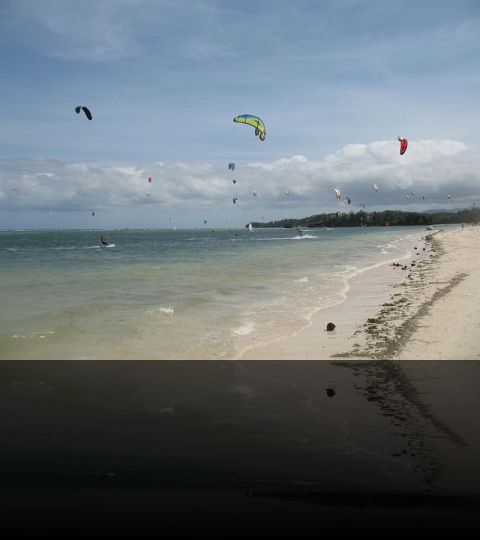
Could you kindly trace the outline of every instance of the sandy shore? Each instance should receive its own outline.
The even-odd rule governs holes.
[[[241,356],[240,360],[277,360],[298,359],[321,360],[337,358],[361,359],[436,360],[480,360],[480,311],[477,306],[480,295],[480,266],[477,261],[480,250],[480,228],[469,225],[464,228],[441,229],[431,232],[426,230],[411,259],[402,261],[400,266],[387,266],[367,272],[352,283],[345,302],[337,306],[319,312],[313,319],[310,326],[296,335],[276,342],[251,348]],[[332,321],[336,326],[334,331],[326,332],[326,325]]]

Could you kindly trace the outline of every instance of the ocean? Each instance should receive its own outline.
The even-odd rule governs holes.
[[[224,360],[237,358],[248,348],[292,335],[307,326],[315,313],[344,301],[352,279],[369,269],[401,260],[412,255],[415,246],[427,233],[425,227],[320,228],[301,231],[285,228],[204,229],[20,230],[0,230],[0,359],[91,359]],[[114,245],[104,247],[100,241],[102,234]]]

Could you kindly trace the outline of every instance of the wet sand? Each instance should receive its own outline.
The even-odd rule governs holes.
[[[1,408],[0,489],[5,528],[18,531],[60,531],[73,524],[83,532],[126,532],[175,530],[190,532],[197,530],[287,532],[317,530],[328,532],[391,530],[443,531],[471,525],[480,518],[480,462],[480,397],[477,389],[480,362],[364,361],[337,359],[326,361],[6,361],[0,362],[0,398]]]

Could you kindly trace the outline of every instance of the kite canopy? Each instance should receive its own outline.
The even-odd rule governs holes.
[[[373,186],[373,189],[376,191],[378,191],[379,187],[378,188],[378,184],[375,183]]]
[[[340,190],[339,190],[335,188],[333,188],[333,190],[335,193],[337,200],[340,200],[341,198],[341,194]]]
[[[408,145],[408,140],[399,136],[398,139],[400,142],[400,155],[402,155],[406,152]]]
[[[233,119],[234,122],[249,124],[255,128],[255,136],[259,136],[260,140],[264,141],[266,134],[266,130],[265,126],[263,122],[259,117],[251,115],[246,114],[238,116]]]
[[[77,106],[75,109],[75,111],[78,115],[82,109],[89,120],[92,120],[92,115],[88,108],[84,106]]]
[[[232,172],[235,168],[235,164],[233,163],[229,163],[228,168],[232,170]]]

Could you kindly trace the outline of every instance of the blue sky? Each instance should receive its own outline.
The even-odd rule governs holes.
[[[0,0],[0,228],[243,227],[247,222],[309,216],[316,213],[358,211],[364,203],[367,211],[466,208],[480,204],[480,3],[476,0],[402,0],[274,0]],[[244,114],[260,116],[267,128],[266,140],[261,142],[250,126],[234,123],[233,117]],[[408,151],[400,157],[398,135],[409,139]],[[74,111],[78,104],[89,107],[93,121]],[[340,189],[343,198],[338,202],[332,189]],[[235,171],[228,170],[228,162],[235,162]]]

